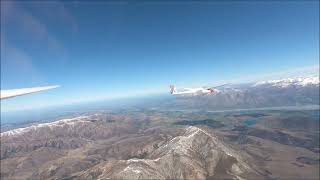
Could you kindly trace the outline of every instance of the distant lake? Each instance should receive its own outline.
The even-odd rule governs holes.
[[[247,120],[241,122],[242,125],[251,126],[256,124],[257,123],[257,119],[251,119]]]
[[[312,114],[314,116],[315,120],[320,120],[320,115],[319,110],[317,111],[313,111]]]

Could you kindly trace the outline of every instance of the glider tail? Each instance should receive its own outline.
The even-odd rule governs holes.
[[[170,93],[173,94],[177,92],[176,89],[175,85],[170,85]]]

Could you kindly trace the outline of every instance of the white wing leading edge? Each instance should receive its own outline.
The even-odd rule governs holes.
[[[59,85],[55,85],[53,86],[38,87],[30,88],[17,89],[7,90],[1,90],[1,99],[11,98],[14,97],[23,95],[33,93],[47,90],[56,88],[60,87]]]

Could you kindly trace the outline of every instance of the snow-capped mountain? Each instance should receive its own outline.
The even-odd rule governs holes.
[[[161,146],[150,155],[150,159],[133,159],[117,161],[108,161],[101,163],[86,171],[79,176],[85,179],[128,179],[128,177],[131,179],[207,179],[207,177],[213,177],[213,179],[219,179],[219,174],[227,173],[232,179],[246,179],[246,175],[250,174],[253,175],[257,173],[244,159],[238,152],[225,145],[225,144],[216,137],[197,127],[189,126],[181,136],[177,136]],[[116,169],[112,171],[106,171],[106,169]],[[225,166],[225,164],[232,164],[229,166]]]
[[[65,127],[72,128],[72,125],[73,127],[75,123],[86,123],[91,121],[87,121],[85,120],[89,117],[87,116],[80,116],[78,117],[68,119],[64,119],[52,122],[38,124],[23,128],[19,128],[8,131],[1,133],[1,137],[7,136],[22,135],[29,132],[38,130],[40,128],[47,128],[51,130],[54,127]]]
[[[277,80],[263,81],[255,83],[253,86],[258,86],[265,85],[277,87],[281,87],[296,86],[302,86],[315,85],[319,85],[319,77],[299,77],[297,78],[290,78]]]

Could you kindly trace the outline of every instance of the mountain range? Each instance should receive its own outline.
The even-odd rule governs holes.
[[[302,78],[291,78],[278,80],[264,81],[254,83],[238,84],[229,84],[221,88],[220,89],[219,93],[211,95],[212,94],[201,96],[182,96],[171,99],[156,105],[166,109],[195,109],[210,110],[233,109],[272,107],[287,106],[295,106],[312,105],[319,106],[319,77],[306,77]]]
[[[312,111],[271,111],[223,113],[219,114],[209,112],[220,109],[251,108],[280,106],[319,105],[319,81],[317,77],[258,82],[247,84],[235,84],[224,86],[218,94],[213,95],[159,99],[153,102],[145,104],[149,109],[141,108],[137,110],[131,108],[114,111],[100,111],[82,114],[52,122],[34,124],[26,127],[9,130],[1,133],[1,179],[278,179],[284,178],[291,179],[295,177],[313,179],[319,179],[319,122],[315,120],[320,115]],[[199,109],[204,111],[195,113],[174,111],[174,109]],[[253,121],[255,125],[242,126],[245,121]],[[153,107],[161,108],[158,112]]]

